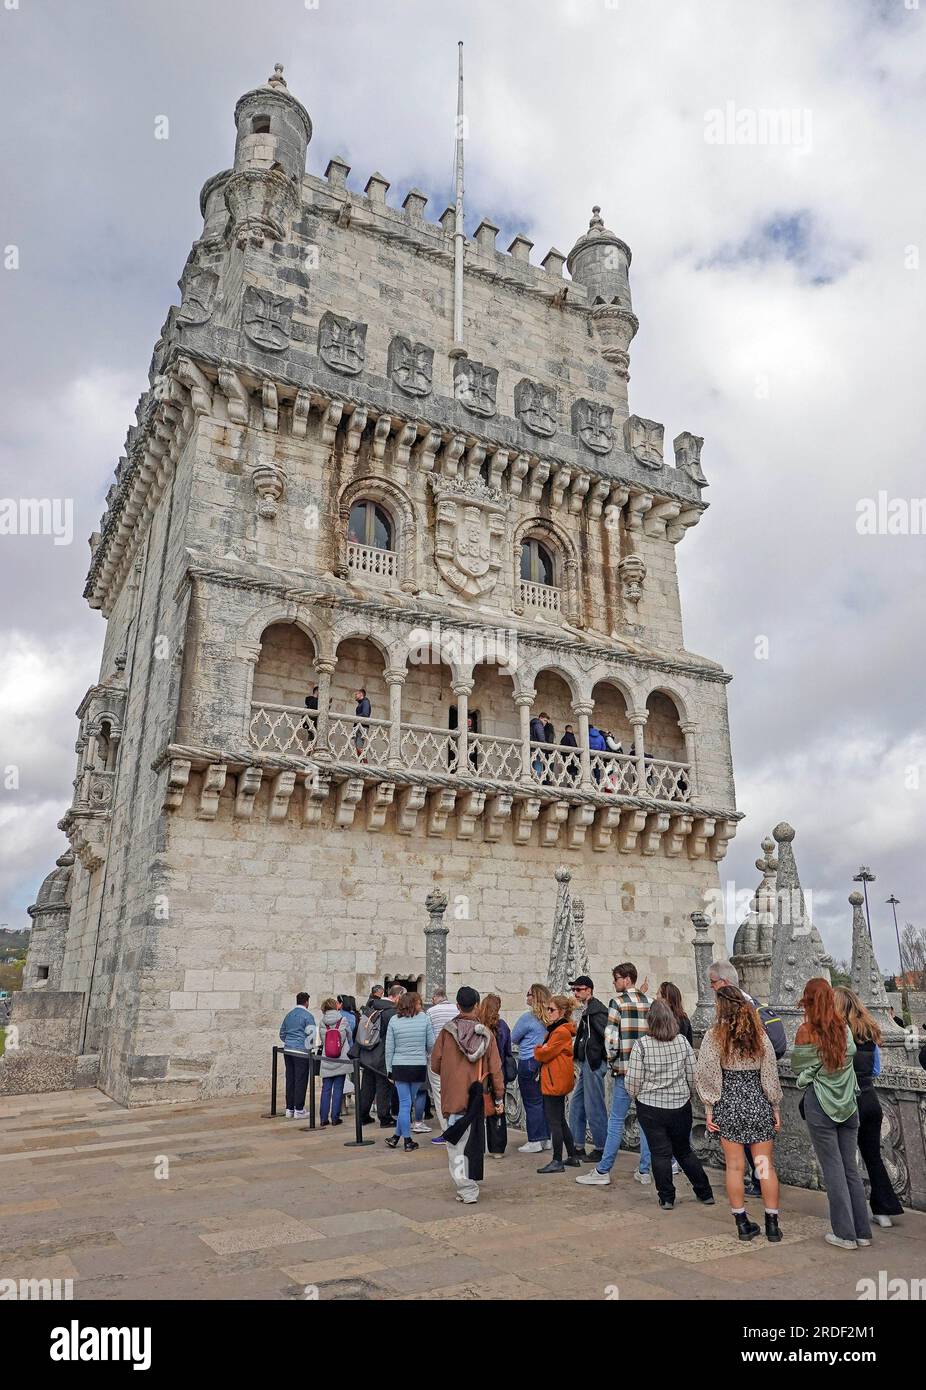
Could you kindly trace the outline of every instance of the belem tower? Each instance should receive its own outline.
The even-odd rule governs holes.
[[[595,209],[567,256],[553,247],[537,265],[522,234],[503,251],[488,217],[464,243],[462,279],[454,279],[454,208],[433,221],[417,188],[397,203],[379,172],[355,192],[344,159],[332,157],[322,178],[304,172],[313,123],[280,69],[236,103],[234,166],[208,179],[199,198],[204,221],[159,339],[92,549],[85,599],[107,619],[100,675],[80,704],[74,801],[60,824],[70,844],[38,893],[24,985],[12,1017],[19,1037],[0,1070],[3,1090],[95,1084],[124,1104],[222,1095],[263,1086],[279,1019],[298,988],[365,995],[372,982],[424,974],[424,898],[433,884],[448,895],[447,984],[497,988],[509,1010],[547,970],[557,864],[566,863],[583,895],[590,970],[606,991],[614,962],[631,957],[654,984],[671,977],[695,1001],[690,915],[718,885],[718,865],[737,826],[726,704],[727,673],[684,647],[674,549],[706,511],[700,437],[679,429],[666,456],[663,424],[629,413],[629,347],[638,327],[629,289],[630,249]],[[553,742],[535,738],[541,713],[553,727]],[[462,334],[453,333],[462,286]]]

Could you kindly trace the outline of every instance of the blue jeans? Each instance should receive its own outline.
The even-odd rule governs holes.
[[[340,1119],[340,1113],[344,1088],[345,1076],[341,1075],[323,1077],[322,1083],[320,1105],[320,1120],[325,1124],[329,1119],[329,1109],[331,1119],[336,1120]]]
[[[550,1139],[549,1130],[546,1121],[542,1096],[539,1084],[539,1069],[536,1063],[532,1065],[519,1059],[518,1068],[518,1084],[524,1108],[526,1130],[529,1142],[541,1142]]]
[[[411,1138],[411,1115],[413,1103],[421,1082],[396,1081],[399,1098],[399,1105],[395,1133],[404,1138]]]
[[[569,1124],[576,1146],[584,1149],[587,1129],[591,1131],[594,1149],[604,1150],[607,1135],[608,1119],[604,1090],[606,1069],[604,1061],[595,1069],[584,1060],[580,1067],[578,1077],[570,1099],[569,1110]]]
[[[414,1117],[416,1122],[422,1122],[424,1118],[425,1112],[427,1105],[428,1094],[426,1082],[415,1083],[418,1088],[414,1098]]]
[[[616,1077],[614,1081],[611,1107],[603,1156],[596,1166],[598,1173],[609,1173],[614,1164],[621,1145],[626,1117],[632,1100],[626,1089],[623,1077]],[[651,1167],[651,1158],[648,1142],[640,1126],[640,1151],[639,1172],[644,1173],[649,1172]]]

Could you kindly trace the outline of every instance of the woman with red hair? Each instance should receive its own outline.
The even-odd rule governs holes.
[[[807,1125],[827,1194],[832,1229],[824,1239],[838,1248],[851,1249],[871,1245],[871,1226],[863,1183],[859,1172],[856,1155],[859,1126],[857,1098],[858,1087],[853,1062],[856,1048],[852,1033],[838,1009],[832,985],[820,977],[807,981],[800,1003],[806,1017],[798,1030],[790,1061],[799,1087],[805,1088],[800,1108]]]

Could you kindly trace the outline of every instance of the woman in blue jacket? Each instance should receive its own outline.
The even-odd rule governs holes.
[[[435,1041],[434,1026],[428,1013],[424,1012],[420,995],[415,991],[407,991],[398,1001],[395,1015],[389,1021],[386,1035],[385,1056],[386,1072],[395,1083],[399,1097],[399,1108],[395,1133],[385,1143],[394,1150],[398,1145],[400,1138],[404,1139],[404,1151],[411,1151],[419,1148],[418,1143],[411,1138],[411,1112],[415,1094],[427,1078],[427,1060]]]
[[[511,1042],[519,1048],[517,1080],[524,1108],[528,1141],[519,1147],[519,1152],[534,1153],[552,1147],[539,1082],[539,1066],[534,1057],[534,1047],[547,1041],[547,1029],[545,1007],[553,996],[544,984],[534,983],[527,993],[528,1010],[518,1018],[511,1032]]]

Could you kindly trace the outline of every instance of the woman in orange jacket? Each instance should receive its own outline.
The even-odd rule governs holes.
[[[552,1160],[536,1171],[542,1174],[565,1172],[565,1167],[581,1167],[581,1161],[576,1155],[576,1147],[565,1115],[565,1097],[572,1092],[574,1084],[573,1041],[577,1029],[571,1021],[571,1014],[577,1006],[575,998],[557,994],[546,1005],[547,1037],[545,1042],[536,1046],[534,1053],[535,1060],[540,1063],[540,1085],[546,1118],[552,1141]],[[564,1143],[568,1155],[564,1164],[563,1157]]]

